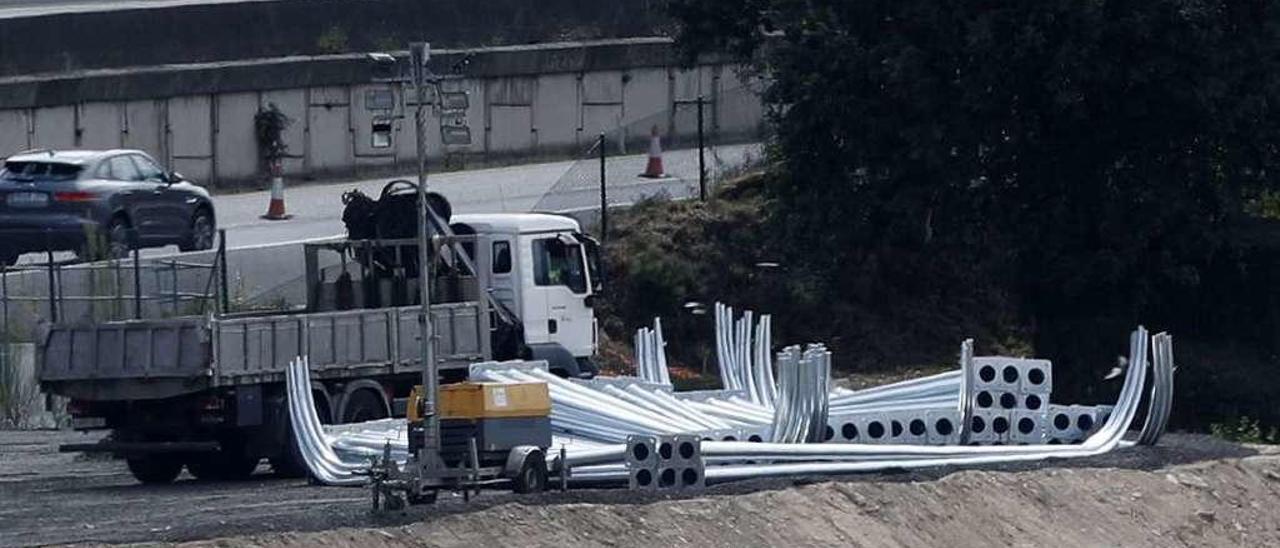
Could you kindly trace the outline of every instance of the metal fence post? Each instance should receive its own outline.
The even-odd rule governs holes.
[[[3,312],[3,331],[0,331],[0,334],[7,338],[9,335],[9,299],[7,281],[8,267],[0,264],[0,290],[3,294],[0,297],[0,302],[2,302]]]
[[[180,315],[180,307],[179,276],[178,272],[179,270],[178,260],[174,259],[171,263],[172,299],[172,306],[173,314],[175,317]]]
[[[142,319],[141,281],[140,264],[140,250],[135,246],[133,250],[134,290],[134,319]]]
[[[608,236],[608,213],[606,167],[605,133],[601,132],[599,136],[598,147],[599,151],[600,171],[600,210],[601,242],[606,241]]]
[[[706,201],[706,181],[704,131],[704,99],[702,95],[697,96],[697,136],[698,142],[699,176],[699,195],[701,201]]]
[[[226,229],[219,229],[218,263],[220,283],[220,295],[221,309],[223,314],[227,314],[230,310],[227,268]]]
[[[123,285],[121,274],[121,261],[118,257],[111,260],[111,265],[114,275],[115,300],[110,320],[119,320],[124,316]]]
[[[46,245],[47,268],[50,318],[52,323],[58,323],[57,292],[57,288],[54,259],[52,250]]]

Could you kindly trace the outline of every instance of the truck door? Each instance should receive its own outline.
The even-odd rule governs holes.
[[[495,237],[491,243],[491,249],[490,262],[491,266],[490,279],[490,287],[494,298],[512,311],[520,311],[517,301],[518,296],[516,278],[514,274],[514,250],[511,240],[503,237]]]
[[[594,326],[592,310],[587,306],[587,299],[591,294],[584,252],[580,243],[568,234],[535,237],[531,242],[532,266],[532,284],[528,289],[525,325],[526,337],[530,342],[555,342],[560,344],[576,357],[585,357],[594,354]],[[539,307],[542,314],[533,314],[531,308]]]

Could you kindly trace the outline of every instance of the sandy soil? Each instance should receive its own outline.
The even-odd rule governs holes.
[[[89,459],[55,452],[57,443],[83,441],[78,433],[0,433],[0,545],[139,542],[184,543],[188,546],[667,546],[1037,546],[1280,546],[1280,447],[1243,447],[1203,436],[1170,435],[1158,447],[1123,450],[1102,457],[986,470],[935,469],[922,472],[740,482],[692,492],[642,493],[619,490],[587,490],[527,496],[489,492],[468,503],[450,495],[434,506],[414,507],[403,515],[371,516],[365,489],[308,486],[305,481],[273,478],[265,467],[251,482],[203,483],[186,478],[168,487],[137,486],[118,461]]]

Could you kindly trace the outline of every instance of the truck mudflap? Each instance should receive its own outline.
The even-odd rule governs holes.
[[[149,454],[202,453],[216,452],[221,450],[220,444],[215,441],[146,442],[114,442],[108,442],[73,444],[64,444],[59,446],[59,452],[110,453],[122,456],[149,455]]]

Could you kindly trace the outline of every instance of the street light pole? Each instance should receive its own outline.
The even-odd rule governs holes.
[[[426,139],[427,68],[426,64],[429,58],[429,44],[421,42],[411,44],[412,75],[417,101],[415,115],[418,197],[418,234],[419,284],[421,307],[419,318],[423,397],[422,396],[423,442],[417,454],[417,460],[424,470],[433,469],[438,461],[439,441],[439,422],[436,410],[438,391],[438,374],[434,351],[434,332],[431,314],[431,215],[428,209],[427,188],[428,173]]]

